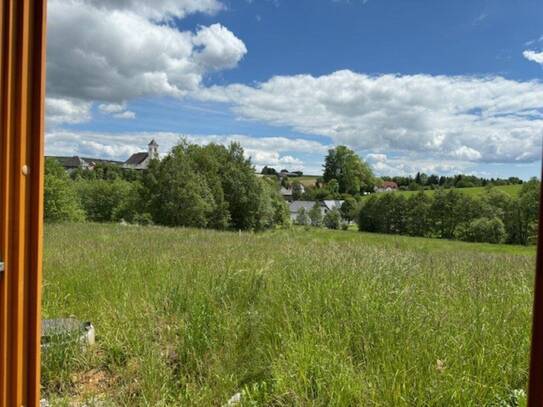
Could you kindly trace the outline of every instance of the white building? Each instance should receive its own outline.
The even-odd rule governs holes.
[[[147,169],[150,161],[155,159],[159,160],[159,152],[158,150],[159,146],[154,139],[148,144],[148,152],[139,152],[132,155],[123,165],[124,168],[132,169],[141,170]]]

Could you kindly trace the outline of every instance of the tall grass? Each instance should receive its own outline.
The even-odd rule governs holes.
[[[398,238],[393,236],[374,238],[354,232],[306,231],[298,229],[260,234],[89,224],[46,226],[44,317],[74,316],[94,323],[98,337],[95,347],[82,352],[52,352],[44,358],[44,389],[50,399],[64,402],[97,398],[106,403],[129,406],[221,405],[239,391],[245,405],[377,406],[452,405],[496,405],[526,386],[534,257],[525,249],[508,248],[508,254],[486,251],[487,246],[452,243],[452,250],[445,243],[422,245],[423,239]],[[100,386],[89,384],[88,372],[101,373]]]

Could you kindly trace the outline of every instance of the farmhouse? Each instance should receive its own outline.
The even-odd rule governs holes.
[[[280,192],[281,195],[286,201],[291,202],[294,200],[293,187],[286,188],[282,186],[281,185]],[[305,188],[303,184],[299,184],[300,191],[299,189],[300,194],[306,193],[305,192]]]
[[[374,190],[376,191],[374,192],[389,192],[398,190],[398,186],[396,182],[392,181],[383,181],[383,183],[382,185],[378,187],[376,186]]]
[[[64,168],[68,173],[70,173],[79,168],[89,170],[93,170],[97,164],[103,164],[122,165],[122,162],[118,161],[93,158],[74,156],[70,157],[66,156],[53,156],[49,158],[55,158]]]
[[[345,200],[323,200],[322,203],[325,213],[327,213],[335,209],[339,210],[343,204]]]
[[[334,209],[340,209],[344,201],[342,200],[324,200],[322,201],[294,201],[289,203],[289,207],[290,217],[292,221],[296,220],[299,211],[302,207],[307,213],[311,210],[316,203],[320,206],[321,212],[323,216]]]
[[[306,213],[310,211],[317,202],[320,205],[322,214],[324,215],[325,211],[324,207],[320,201],[294,201],[289,203],[289,207],[290,217],[292,221],[296,221],[296,219],[301,208],[305,208]]]

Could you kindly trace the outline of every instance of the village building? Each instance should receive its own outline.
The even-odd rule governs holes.
[[[155,159],[159,160],[159,154],[158,150],[159,146],[154,139],[148,144],[148,152],[139,152],[134,154],[123,164],[123,168],[139,170],[144,170],[148,168],[150,162]]]
[[[398,186],[396,182],[392,181],[383,181],[382,185],[378,187],[376,186],[374,189],[375,192],[389,192],[396,191],[398,190]]]
[[[345,201],[343,200],[324,200],[323,199],[322,204],[324,208],[326,214],[327,213],[335,209],[339,210]]]
[[[286,188],[282,186],[281,185],[280,192],[281,196],[287,201],[290,202],[294,201],[293,187]],[[300,191],[300,195],[305,193],[305,188],[303,184],[299,184]]]
[[[159,159],[159,146],[154,139],[148,144],[148,152],[140,152],[133,154],[124,162],[120,161],[74,156],[50,156],[47,158],[54,158],[61,164],[68,173],[71,173],[77,169],[90,170],[94,170],[97,164],[104,164],[115,165],[127,169],[144,170],[148,168],[149,162],[153,159]]]
[[[322,201],[293,201],[289,203],[289,207],[290,217],[292,221],[296,221],[296,219],[301,208],[304,208],[307,214],[314,206],[316,203],[320,206],[322,216],[335,209],[339,210],[344,202],[344,200],[324,200]]]
[[[82,157],[76,156],[68,157],[70,156],[50,156],[49,158],[53,158],[57,160],[64,168],[69,174],[77,169],[93,170],[97,164],[101,164],[122,165],[123,163],[119,161],[99,159],[95,158]]]

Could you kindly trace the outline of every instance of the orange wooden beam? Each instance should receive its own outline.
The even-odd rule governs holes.
[[[46,31],[46,0],[0,0],[0,255],[5,265],[0,277],[0,407],[38,406],[40,397],[40,370],[41,274],[42,252],[44,118]]]

